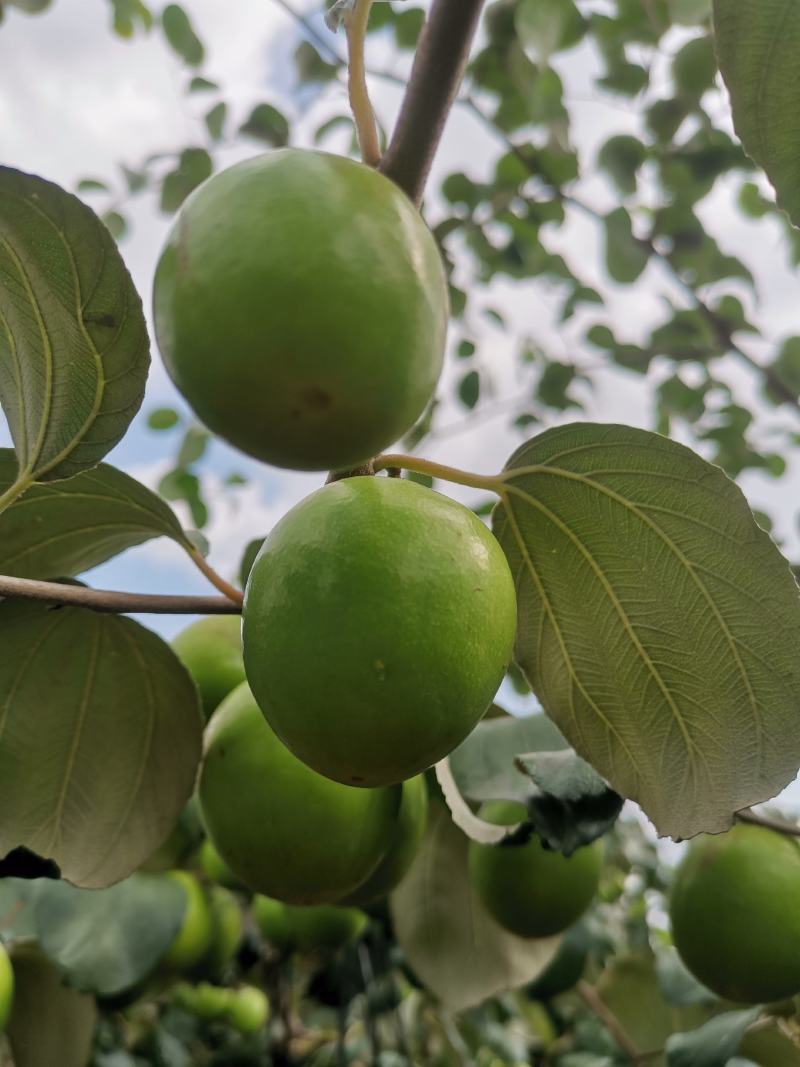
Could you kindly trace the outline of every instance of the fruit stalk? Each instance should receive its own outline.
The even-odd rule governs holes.
[[[349,98],[362,157],[365,164],[376,167],[380,163],[381,155],[376,122],[368,91],[365,66],[365,39],[370,11],[374,0],[358,0],[346,20],[346,28],[349,60],[348,79]]]
[[[434,0],[419,41],[407,89],[394,132],[380,165],[381,171],[399,185],[417,206],[421,203],[425,186],[448,114],[458,92],[485,0]]]

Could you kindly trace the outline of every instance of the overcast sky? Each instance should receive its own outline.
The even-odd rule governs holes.
[[[56,0],[52,12],[32,19],[9,9],[0,36],[0,163],[35,173],[72,189],[81,176],[114,177],[119,163],[135,166],[150,153],[200,142],[207,98],[183,95],[187,74],[156,33],[124,42],[109,32],[110,6],[97,0]],[[297,27],[272,0],[184,0],[209,53],[202,73],[224,85],[226,98],[239,121],[260,101],[275,102],[300,122],[301,139],[322,114],[343,113],[347,104],[342,90],[303,116],[306,100],[292,93],[292,53],[299,39]],[[287,508],[323,482],[321,475],[299,475],[271,470],[242,457],[223,444],[214,444],[207,478],[211,495],[226,473],[246,472],[252,483],[216,507],[209,531],[212,563],[227,576],[234,575],[242,549],[251,537],[263,535]],[[757,243],[753,227],[733,211],[731,199],[736,187],[723,182],[700,212],[728,252],[741,254],[758,275],[759,309],[743,287],[738,293],[776,339],[797,329],[797,277],[787,268],[776,225],[759,223]],[[507,310],[515,326],[510,337],[482,326],[482,360],[494,376],[497,400],[512,396],[518,384],[512,356],[517,335],[531,336],[556,355],[597,367],[601,356],[582,342],[585,318],[557,329],[553,324],[554,293],[539,279],[523,284],[498,283],[491,288],[492,301]],[[613,193],[602,177],[590,175],[597,148],[612,132],[636,131],[641,104],[598,94],[592,80],[598,64],[587,47],[559,58],[582,162],[590,172],[581,194],[600,210],[614,205]],[[575,217],[554,240],[589,283],[601,288],[609,299],[609,321],[624,339],[635,340],[663,314],[663,298],[676,292],[656,265],[650,266],[636,289],[611,286],[602,274],[598,228],[590,221]],[[206,592],[208,586],[173,545],[158,541],[131,551],[92,574],[94,585],[135,590]],[[442,422],[451,428],[447,436],[422,446],[426,455],[485,473],[499,468],[521,439],[499,418],[484,419],[468,432],[457,432],[465,414],[448,401]],[[164,403],[182,407],[155,352],[143,413],[109,460],[153,486],[165,468],[176,439],[153,434],[143,427],[147,412]],[[450,121],[431,185],[434,191],[442,174],[461,168],[476,180],[489,173],[500,148],[467,113],[456,111]],[[154,266],[169,224],[147,196],[125,207],[134,224],[121,249],[148,309]],[[601,373],[595,394],[585,393],[587,418],[649,426],[651,413],[639,377],[619,370]],[[777,482],[750,474],[741,481],[752,503],[775,516],[790,556],[799,550],[793,521],[800,482],[800,465],[793,456],[790,474]],[[372,87],[378,111],[388,126],[398,104],[398,90],[378,82]],[[147,618],[144,622],[168,636],[187,622],[185,618]],[[740,395],[752,403],[757,384],[745,372],[735,372]],[[790,413],[767,411],[768,426],[792,424]],[[372,62],[386,62],[386,47],[379,40],[370,44]],[[259,152],[255,142],[224,156],[225,162]],[[726,100],[721,94],[712,107],[726,121]],[[470,502],[476,493],[447,488],[453,495]],[[294,0],[299,7],[319,15],[318,4]],[[451,367],[444,378],[443,398],[454,373]],[[0,427],[0,442],[9,443],[5,429]],[[760,345],[750,345],[756,354],[767,354]]]

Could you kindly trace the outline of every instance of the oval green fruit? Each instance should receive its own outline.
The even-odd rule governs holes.
[[[252,900],[252,911],[255,922],[264,940],[276,951],[282,953],[287,953],[293,948],[289,919],[289,906],[282,902],[261,894],[255,894]]]
[[[173,990],[173,999],[181,1008],[200,1019],[208,1020],[217,1019],[226,1014],[230,1001],[231,991],[225,988],[205,982],[194,985],[187,983],[179,983]]]
[[[235,688],[245,680],[245,674],[242,654],[241,621],[237,616],[209,616],[194,623],[179,633],[172,641],[172,648],[192,676],[199,690],[204,714],[207,720],[220,702]]]
[[[670,894],[669,909],[674,943],[684,963],[697,979],[722,998],[745,1003],[768,1002],[800,994],[800,842],[764,827],[740,824],[721,835],[705,835],[694,839],[677,871]]]
[[[211,944],[203,962],[213,977],[222,974],[235,957],[243,938],[243,920],[238,900],[229,890],[218,885],[212,885],[208,891],[213,927]]]
[[[246,888],[222,858],[211,840],[207,837],[197,852],[197,861],[202,872],[212,881],[229,889],[241,890]]]
[[[241,162],[207,180],[182,206],[157,267],[154,288],[154,310],[157,339],[168,373],[201,420],[213,431],[244,452],[281,467],[311,470],[351,468],[375,455],[410,429],[431,399],[441,370],[448,313],[446,277],[434,238],[403,191],[374,169],[341,157],[313,151],[284,149]]]
[[[196,965],[206,954],[211,946],[213,933],[213,922],[210,905],[202,886],[194,876],[186,871],[178,870],[167,872],[164,877],[173,879],[181,885],[186,895],[186,905],[179,931],[162,960],[162,964],[171,970],[187,970]]]
[[[249,684],[270,725],[295,755],[319,773],[342,783],[365,786],[389,785],[410,778],[445,756],[470,733],[490,704],[510,662],[516,622],[515,584],[500,546],[482,522],[463,505],[408,480],[356,476],[324,486],[288,512],[267,537],[248,578],[243,616],[244,655]]]
[[[400,789],[362,790],[335,783],[313,772],[286,748],[266,722],[245,683],[225,700],[212,718],[206,733],[206,750],[198,788],[204,821],[215,847],[236,876],[253,890],[291,904],[332,903],[365,881],[386,852],[398,816]]]
[[[471,881],[482,903],[497,922],[512,933],[524,938],[546,937],[564,931],[587,910],[597,892],[603,858],[602,846],[599,841],[580,848],[569,857],[543,847],[538,836],[534,835],[527,843],[520,845],[485,845],[472,841],[469,847],[469,868]],[[524,819],[524,808],[515,802],[486,803],[479,812],[485,821],[501,825],[511,825]]]
[[[232,1027],[241,1033],[246,1034],[256,1033],[264,1027],[269,1019],[270,1009],[269,1001],[266,995],[262,990],[252,986],[243,986],[237,989],[228,991],[229,995],[225,1013],[226,1018]]]
[[[4,1029],[12,1009],[14,990],[14,976],[12,964],[8,953],[2,941],[0,941],[0,1034]]]
[[[311,907],[289,907],[287,916],[290,934],[293,944],[299,952],[333,952],[356,940],[367,926],[368,918],[364,912],[356,908],[332,905]]]
[[[428,818],[428,793],[424,775],[418,775],[402,783],[403,792],[396,827],[387,852],[372,875],[352,894],[339,903],[366,906],[387,896],[401,881],[410,867],[424,835]]]

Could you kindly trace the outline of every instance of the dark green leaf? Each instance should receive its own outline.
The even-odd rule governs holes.
[[[109,186],[101,180],[93,178],[84,178],[79,181],[76,188],[78,193],[105,192],[110,192]]]
[[[458,389],[458,395],[462,404],[469,409],[473,409],[478,402],[480,395],[480,389],[481,381],[479,372],[476,370],[471,370],[466,373],[459,382]]]
[[[650,254],[649,245],[633,236],[631,217],[625,208],[619,207],[604,217],[606,245],[606,263],[609,274],[615,281],[625,284],[631,284],[637,280],[647,265]]]
[[[180,928],[186,907],[186,891],[176,880],[157,875],[138,873],[110,888],[98,890],[79,889],[64,882],[49,882],[38,885],[34,900],[35,926],[42,949],[59,967],[70,985],[82,991],[109,997],[132,988],[151,972],[173,942]]]
[[[667,1067],[725,1067],[736,1052],[748,1027],[756,1021],[761,1013],[761,1009],[757,1007],[748,1010],[728,1012],[716,1017],[694,1031],[670,1035],[666,1044],[666,1057]]]
[[[547,61],[553,53],[572,47],[579,42],[585,32],[585,23],[573,0],[523,0],[516,6],[515,23],[518,35],[525,48],[539,61]]]
[[[182,500],[189,507],[194,524],[198,529],[202,529],[208,521],[208,509],[203,497],[200,479],[193,473],[183,468],[176,468],[166,474],[161,480],[158,487],[158,491],[165,499],[173,501]]]
[[[161,192],[160,203],[161,210],[167,213],[175,212],[192,191],[210,176],[213,170],[213,162],[208,152],[202,148],[186,148],[181,153],[176,168],[164,176]]]
[[[240,127],[240,133],[248,135],[274,147],[282,147],[288,144],[290,131],[288,121],[282,113],[269,104],[261,103],[254,107],[245,123]]]
[[[227,106],[225,102],[220,101],[211,108],[206,114],[204,120],[211,139],[215,141],[219,141],[223,138],[224,132],[224,127],[227,114]]]
[[[637,138],[631,135],[615,135],[605,142],[598,156],[598,165],[611,176],[621,193],[632,194],[637,191],[637,173],[647,157],[647,147]]]
[[[0,665],[0,704],[5,709],[0,744],[0,855],[21,844],[58,864],[66,880],[91,889],[107,886],[129,875],[157,848],[176,821],[193,788],[201,750],[202,720],[196,686],[167,644],[133,620],[76,608],[53,609],[27,601],[0,602],[0,646],[5,650]]]
[[[335,79],[337,75],[337,67],[325,61],[311,43],[303,40],[298,46],[294,54],[295,66],[298,78],[301,83],[326,83]]]
[[[713,88],[717,72],[717,63],[711,38],[706,35],[691,39],[681,48],[673,59],[672,72],[677,92],[691,99],[699,99],[705,91]]]
[[[394,20],[394,29],[395,39],[399,48],[407,50],[415,49],[425,18],[425,11],[421,8],[412,8],[398,13]]]
[[[581,407],[580,403],[569,395],[569,390],[575,379],[579,376],[574,365],[550,360],[544,367],[538,381],[536,388],[536,397],[542,404],[560,411],[564,411],[571,407]]]
[[[169,4],[162,13],[162,26],[166,39],[175,52],[190,66],[198,66],[203,62],[205,55],[204,45],[195,32],[190,19],[184,8],[177,4]]]
[[[140,0],[111,0],[113,11],[113,29],[119,36],[127,39],[133,37],[138,23],[146,32],[151,29],[153,22],[153,16],[149,7]]]
[[[128,224],[126,219],[120,212],[114,211],[108,211],[102,215],[102,220],[116,242],[119,242],[126,235],[128,228]]]
[[[175,516],[166,504],[147,488],[120,471],[106,464],[59,483],[35,485],[0,515],[0,573],[19,577],[44,579],[76,576],[125,550],[159,536],[165,536],[188,548],[187,541]],[[0,495],[14,481],[15,466],[13,451],[0,448]]]
[[[6,324],[0,335],[0,398],[16,449],[22,482],[65,479],[95,465],[122,437],[142,400],[149,363],[149,344],[141,302],[109,231],[81,201],[47,181],[0,167],[0,230],[3,234],[0,269],[5,283],[0,291],[0,317]]]
[[[714,0],[714,22],[717,52],[721,71],[730,94],[735,128],[748,154],[765,170],[777,193],[779,201],[796,225],[800,224],[800,83],[796,76],[797,55],[800,51],[800,6],[788,0]]]
[[[201,76],[193,76],[189,82],[188,91],[191,93],[198,92],[219,91],[219,84]]]
[[[623,796],[637,800],[662,834],[680,838],[728,829],[736,811],[774,795],[795,776],[800,759],[800,745],[791,726],[800,690],[800,605],[790,569],[767,535],[757,526],[743,494],[723,473],[683,446],[646,431],[614,425],[576,424],[549,430],[516,450],[503,474],[493,526],[517,578],[519,621],[515,655],[543,706],[578,752]]]

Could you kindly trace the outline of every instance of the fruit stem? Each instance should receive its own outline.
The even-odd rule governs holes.
[[[502,496],[502,486],[503,480],[501,475],[490,475],[486,476],[462,470],[421,458],[402,454],[384,454],[372,461],[375,472],[396,468],[403,469],[476,489],[484,489]]]
[[[348,85],[349,97],[363,162],[370,166],[377,167],[381,159],[381,153],[375,114],[370,100],[366,77],[365,60],[365,40],[370,12],[374,0],[356,0],[354,8],[347,16],[345,22],[349,56]]]
[[[215,588],[241,610],[243,603],[243,594],[218,574],[208,563],[198,549],[192,548],[188,554],[197,567]]]
[[[107,590],[98,590],[76,585],[71,585],[0,575],[0,597],[30,599],[64,605],[80,606],[104,613],[196,614],[204,615],[217,614],[238,614],[241,608],[227,597],[184,596],[137,594]]]
[[[759,826],[773,830],[789,836],[800,837],[800,826],[786,820],[758,814],[747,808],[736,813],[736,821]]]

